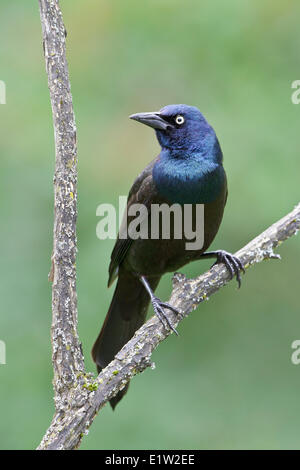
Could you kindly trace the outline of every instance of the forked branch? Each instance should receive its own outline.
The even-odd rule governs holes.
[[[55,413],[51,424],[38,449],[75,449],[80,445],[83,435],[87,433],[97,413],[133,376],[151,366],[151,355],[158,345],[170,334],[156,317],[153,317],[136,332],[135,336],[125,345],[115,358],[96,378],[85,372],[83,355],[77,332],[76,258],[77,174],[77,160],[76,131],[65,51],[65,32],[58,0],[39,0],[46,66],[54,122],[56,159],[54,184],[55,200],[54,237],[51,278],[53,282],[52,311],[52,326],[51,333],[53,352],[52,358],[54,371]],[[188,279],[180,274],[175,274],[173,280],[173,291],[169,302],[183,314],[177,316],[171,312],[166,313],[174,328],[203,301],[229,282],[229,273],[225,267],[218,265],[195,279]],[[273,251],[281,243],[297,233],[300,227],[300,203],[293,211],[271,226],[238,252],[236,254],[247,268],[266,259],[280,257]]]

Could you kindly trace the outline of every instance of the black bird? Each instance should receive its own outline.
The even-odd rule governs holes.
[[[150,301],[157,316],[173,330],[165,314],[164,309],[173,307],[157,298],[154,293],[162,275],[167,272],[174,272],[190,261],[205,258],[216,258],[216,263],[224,262],[232,277],[236,275],[239,286],[241,282],[240,271],[244,271],[243,265],[238,258],[223,250],[206,252],[218,232],[227,198],[227,186],[226,175],[222,164],[223,156],[216,134],[199,110],[195,107],[184,105],[169,105],[157,112],[133,114],[130,118],[154,128],[161,148],[159,156],[150,163],[136,179],[128,195],[127,208],[119,234],[111,256],[108,286],[118,277],[114,294],[104,323],[92,350],[92,356],[99,372],[111,362],[118,351],[126,344],[145,321],[148,306]],[[153,204],[183,205],[188,203],[193,209],[193,222],[197,205],[204,204],[204,242],[201,249],[186,249],[187,238],[183,235],[179,240],[174,236],[174,225],[169,239],[162,239],[160,228],[158,239],[146,238],[133,239],[133,237],[124,235],[125,227],[132,219],[128,215],[129,208],[138,203],[144,205],[148,211],[147,221],[151,227],[151,208]],[[128,385],[110,401],[113,409],[127,391]]]

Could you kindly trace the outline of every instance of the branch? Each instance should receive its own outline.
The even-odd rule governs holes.
[[[52,326],[51,330],[52,350],[52,359],[54,371],[54,385],[56,410],[58,413],[68,398],[68,394],[76,379],[76,375],[84,370],[84,362],[77,332],[76,256],[77,249],[76,230],[77,206],[77,160],[76,129],[65,49],[65,39],[66,35],[58,0],[39,0],[40,14],[42,27],[44,51],[53,118],[55,141],[54,212],[54,224],[52,266],[49,278],[53,281],[52,288]]]
[[[84,434],[86,434],[99,410],[133,377],[151,365],[151,354],[164,339],[170,334],[156,317],[153,317],[139,329],[134,336],[122,349],[115,358],[99,375],[94,381],[90,375],[84,374],[78,374],[77,381],[74,385],[68,406],[63,417],[54,419],[41,444],[40,449],[73,449],[78,447]],[[227,269],[221,265],[217,265],[204,274],[194,279],[188,279],[181,274],[175,274],[173,280],[173,288],[170,303],[183,313],[178,316],[169,311],[168,318],[175,327],[202,302],[228,283],[230,279]],[[246,268],[267,259],[280,258],[273,250],[283,242],[297,233],[300,228],[300,202],[293,211],[271,226],[236,253]]]
[[[152,318],[136,332],[135,336],[126,344],[111,363],[94,379],[92,374],[85,373],[83,356],[77,330],[76,258],[77,244],[76,236],[77,198],[77,159],[76,130],[65,50],[65,39],[66,35],[58,0],[39,0],[45,58],[53,117],[55,139],[54,220],[54,237],[51,274],[52,285],[52,322],[51,335],[53,352],[52,357],[54,372],[55,412],[52,422],[38,449],[73,449],[79,446],[83,435],[87,433],[97,413],[133,376],[151,366],[151,355],[155,348],[170,334],[156,317]],[[195,279],[188,279],[180,274],[175,274],[173,280],[173,289],[170,301],[182,314],[176,316],[171,311],[167,315],[174,327],[203,301],[229,282],[229,275],[227,269],[221,266],[215,266],[206,273]],[[278,258],[273,251],[279,244],[294,235],[300,229],[300,203],[292,212],[270,227],[236,254],[243,262],[246,268],[265,259]]]

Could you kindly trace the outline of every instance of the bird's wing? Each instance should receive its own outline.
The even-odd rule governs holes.
[[[148,209],[156,195],[156,192],[152,177],[152,170],[156,160],[155,158],[141,173],[136,179],[130,190],[127,201],[127,208],[122,221],[117,239],[111,255],[111,260],[109,268],[109,275],[108,286],[110,286],[118,275],[118,269],[125,257],[127,252],[134,240],[133,240],[127,236],[127,229],[130,222],[134,217],[128,216],[128,208],[134,204],[144,204]],[[121,238],[123,234],[124,238]]]

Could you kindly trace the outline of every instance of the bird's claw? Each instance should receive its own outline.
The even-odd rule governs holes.
[[[245,270],[243,265],[240,259],[239,258],[224,250],[219,250],[217,253],[217,260],[213,265],[213,266],[220,263],[224,263],[226,267],[230,274],[230,279],[232,279],[235,275],[238,283],[238,288],[240,288],[241,284],[241,272],[245,273]]]
[[[159,319],[163,325],[165,327],[166,327],[165,322],[166,322],[168,327],[178,336],[179,335],[177,331],[171,324],[169,320],[164,311],[164,307],[165,308],[172,310],[174,313],[179,314],[179,311],[168,303],[162,302],[159,298],[155,297],[154,296],[151,300],[154,311],[156,315]]]

